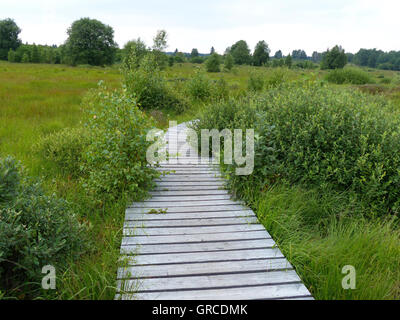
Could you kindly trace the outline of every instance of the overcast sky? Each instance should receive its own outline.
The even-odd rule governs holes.
[[[113,27],[115,32],[115,39],[121,47],[129,40],[141,37],[149,46],[157,30],[166,29],[169,35],[169,49],[190,52],[195,46],[200,52],[208,53],[213,45],[218,53],[223,53],[226,47],[241,39],[246,40],[252,49],[259,40],[265,40],[273,52],[280,49],[286,54],[294,49],[304,49],[310,55],[314,50],[323,51],[339,43],[349,52],[356,52],[360,48],[378,48],[386,51],[393,50],[400,50],[400,38],[398,34],[400,25],[400,1],[396,0],[272,0],[142,0],[0,0],[0,19],[9,17],[14,19],[22,30],[20,37],[25,42],[40,44],[62,44],[67,38],[66,31],[73,21],[83,17],[95,18]]]

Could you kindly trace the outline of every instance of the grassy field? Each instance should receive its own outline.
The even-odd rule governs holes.
[[[32,176],[43,178],[48,191],[54,192],[72,202],[81,220],[91,223],[90,236],[96,244],[93,250],[77,261],[71,262],[69,267],[58,275],[57,291],[49,293],[42,292],[42,298],[59,299],[113,299],[115,292],[115,279],[126,199],[121,199],[100,209],[88,208],[85,203],[84,191],[79,184],[34,151],[35,143],[43,137],[66,128],[80,128],[84,117],[81,103],[83,96],[102,79],[110,89],[120,87],[122,77],[117,67],[104,68],[78,67],[69,67],[61,65],[15,64],[0,62],[0,157],[11,155],[22,162]],[[271,232],[282,249],[316,297],[322,299],[333,299],[366,298],[370,299],[399,298],[399,272],[391,272],[398,267],[399,236],[395,226],[386,222],[381,224],[364,220],[346,220],[339,223],[322,221],[327,224],[324,234],[301,221],[305,217],[323,210],[329,211],[345,201],[340,195],[327,195],[322,201],[318,191],[303,189],[299,186],[277,185],[275,189],[259,192],[250,188],[241,194],[255,210],[264,224]],[[249,78],[257,74],[267,81],[273,81],[282,76],[286,82],[295,81],[324,80],[328,71],[292,69],[284,71],[259,67],[235,66],[231,72],[208,73],[207,78],[214,80],[225,79],[230,96],[239,96],[248,93]],[[371,83],[363,85],[340,85],[373,93],[383,94],[400,108],[400,72],[363,69],[371,77]],[[340,275],[333,260],[342,262],[351,261],[352,254],[355,262],[366,261],[360,268],[361,276],[357,293],[342,292],[338,287]],[[171,110],[145,110],[154,117],[159,127],[165,128],[170,120],[185,121],[194,119],[209,101],[191,101],[190,107],[180,115]],[[165,75],[170,84],[177,84],[182,90],[198,71],[204,69],[202,65],[183,63],[167,69]],[[30,296],[23,290],[16,290],[10,296],[22,299]],[[343,211],[349,210],[345,205]]]

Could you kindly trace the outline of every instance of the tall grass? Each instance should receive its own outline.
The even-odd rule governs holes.
[[[260,191],[249,185],[243,187],[240,194],[253,208],[257,214],[261,223],[265,226],[276,242],[283,253],[292,264],[307,287],[316,299],[328,300],[343,299],[363,300],[388,299],[398,300],[400,296],[400,271],[399,267],[400,251],[400,231],[397,223],[392,220],[376,219],[363,219],[357,203],[349,203],[345,194],[332,192],[323,194],[319,191],[311,189],[305,189],[299,186],[289,186],[285,184],[277,184],[268,190]],[[347,265],[354,266],[356,271],[356,290],[344,290],[342,286],[342,268]]]

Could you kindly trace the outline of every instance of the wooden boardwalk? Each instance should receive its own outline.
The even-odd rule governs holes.
[[[313,299],[309,292],[266,230],[258,221],[253,211],[237,201],[233,201],[224,187],[224,180],[220,178],[218,168],[210,164],[199,164],[197,156],[192,148],[191,154],[177,156],[174,163],[165,163],[158,170],[171,172],[157,181],[157,188],[151,192],[152,198],[144,202],[132,204],[127,210],[121,252],[128,266],[118,270],[117,284],[119,289],[115,299],[174,300],[219,300],[230,299],[235,300],[258,299]],[[186,144],[186,125],[183,124],[167,131],[166,138],[173,153]],[[173,132],[178,132],[177,140]]]

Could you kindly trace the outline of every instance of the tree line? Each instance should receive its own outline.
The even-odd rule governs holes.
[[[83,18],[72,23],[71,27],[67,29],[68,38],[61,46],[51,45],[22,44],[19,35],[21,30],[13,19],[0,20],[0,59],[12,62],[31,63],[47,63],[77,65],[110,65],[117,62],[121,62],[130,42],[120,49],[114,39],[114,32],[113,28],[95,19]],[[213,46],[208,54],[201,54],[196,47],[189,53],[179,52],[177,48],[174,53],[167,53],[169,65],[188,61],[194,63],[207,63],[207,70],[214,72],[219,71],[222,60],[228,70],[234,65],[248,65],[277,67],[284,66],[289,67],[296,66],[300,68],[315,68],[318,63],[322,69],[333,69],[342,68],[349,62],[357,65],[390,70],[400,70],[400,51],[385,52],[375,49],[362,49],[356,54],[346,53],[342,47],[336,46],[324,52],[314,51],[310,57],[303,49],[294,50],[285,57],[280,49],[273,56],[267,43],[263,40],[259,41],[252,52],[245,40],[240,40],[226,49],[223,55],[217,54]]]

